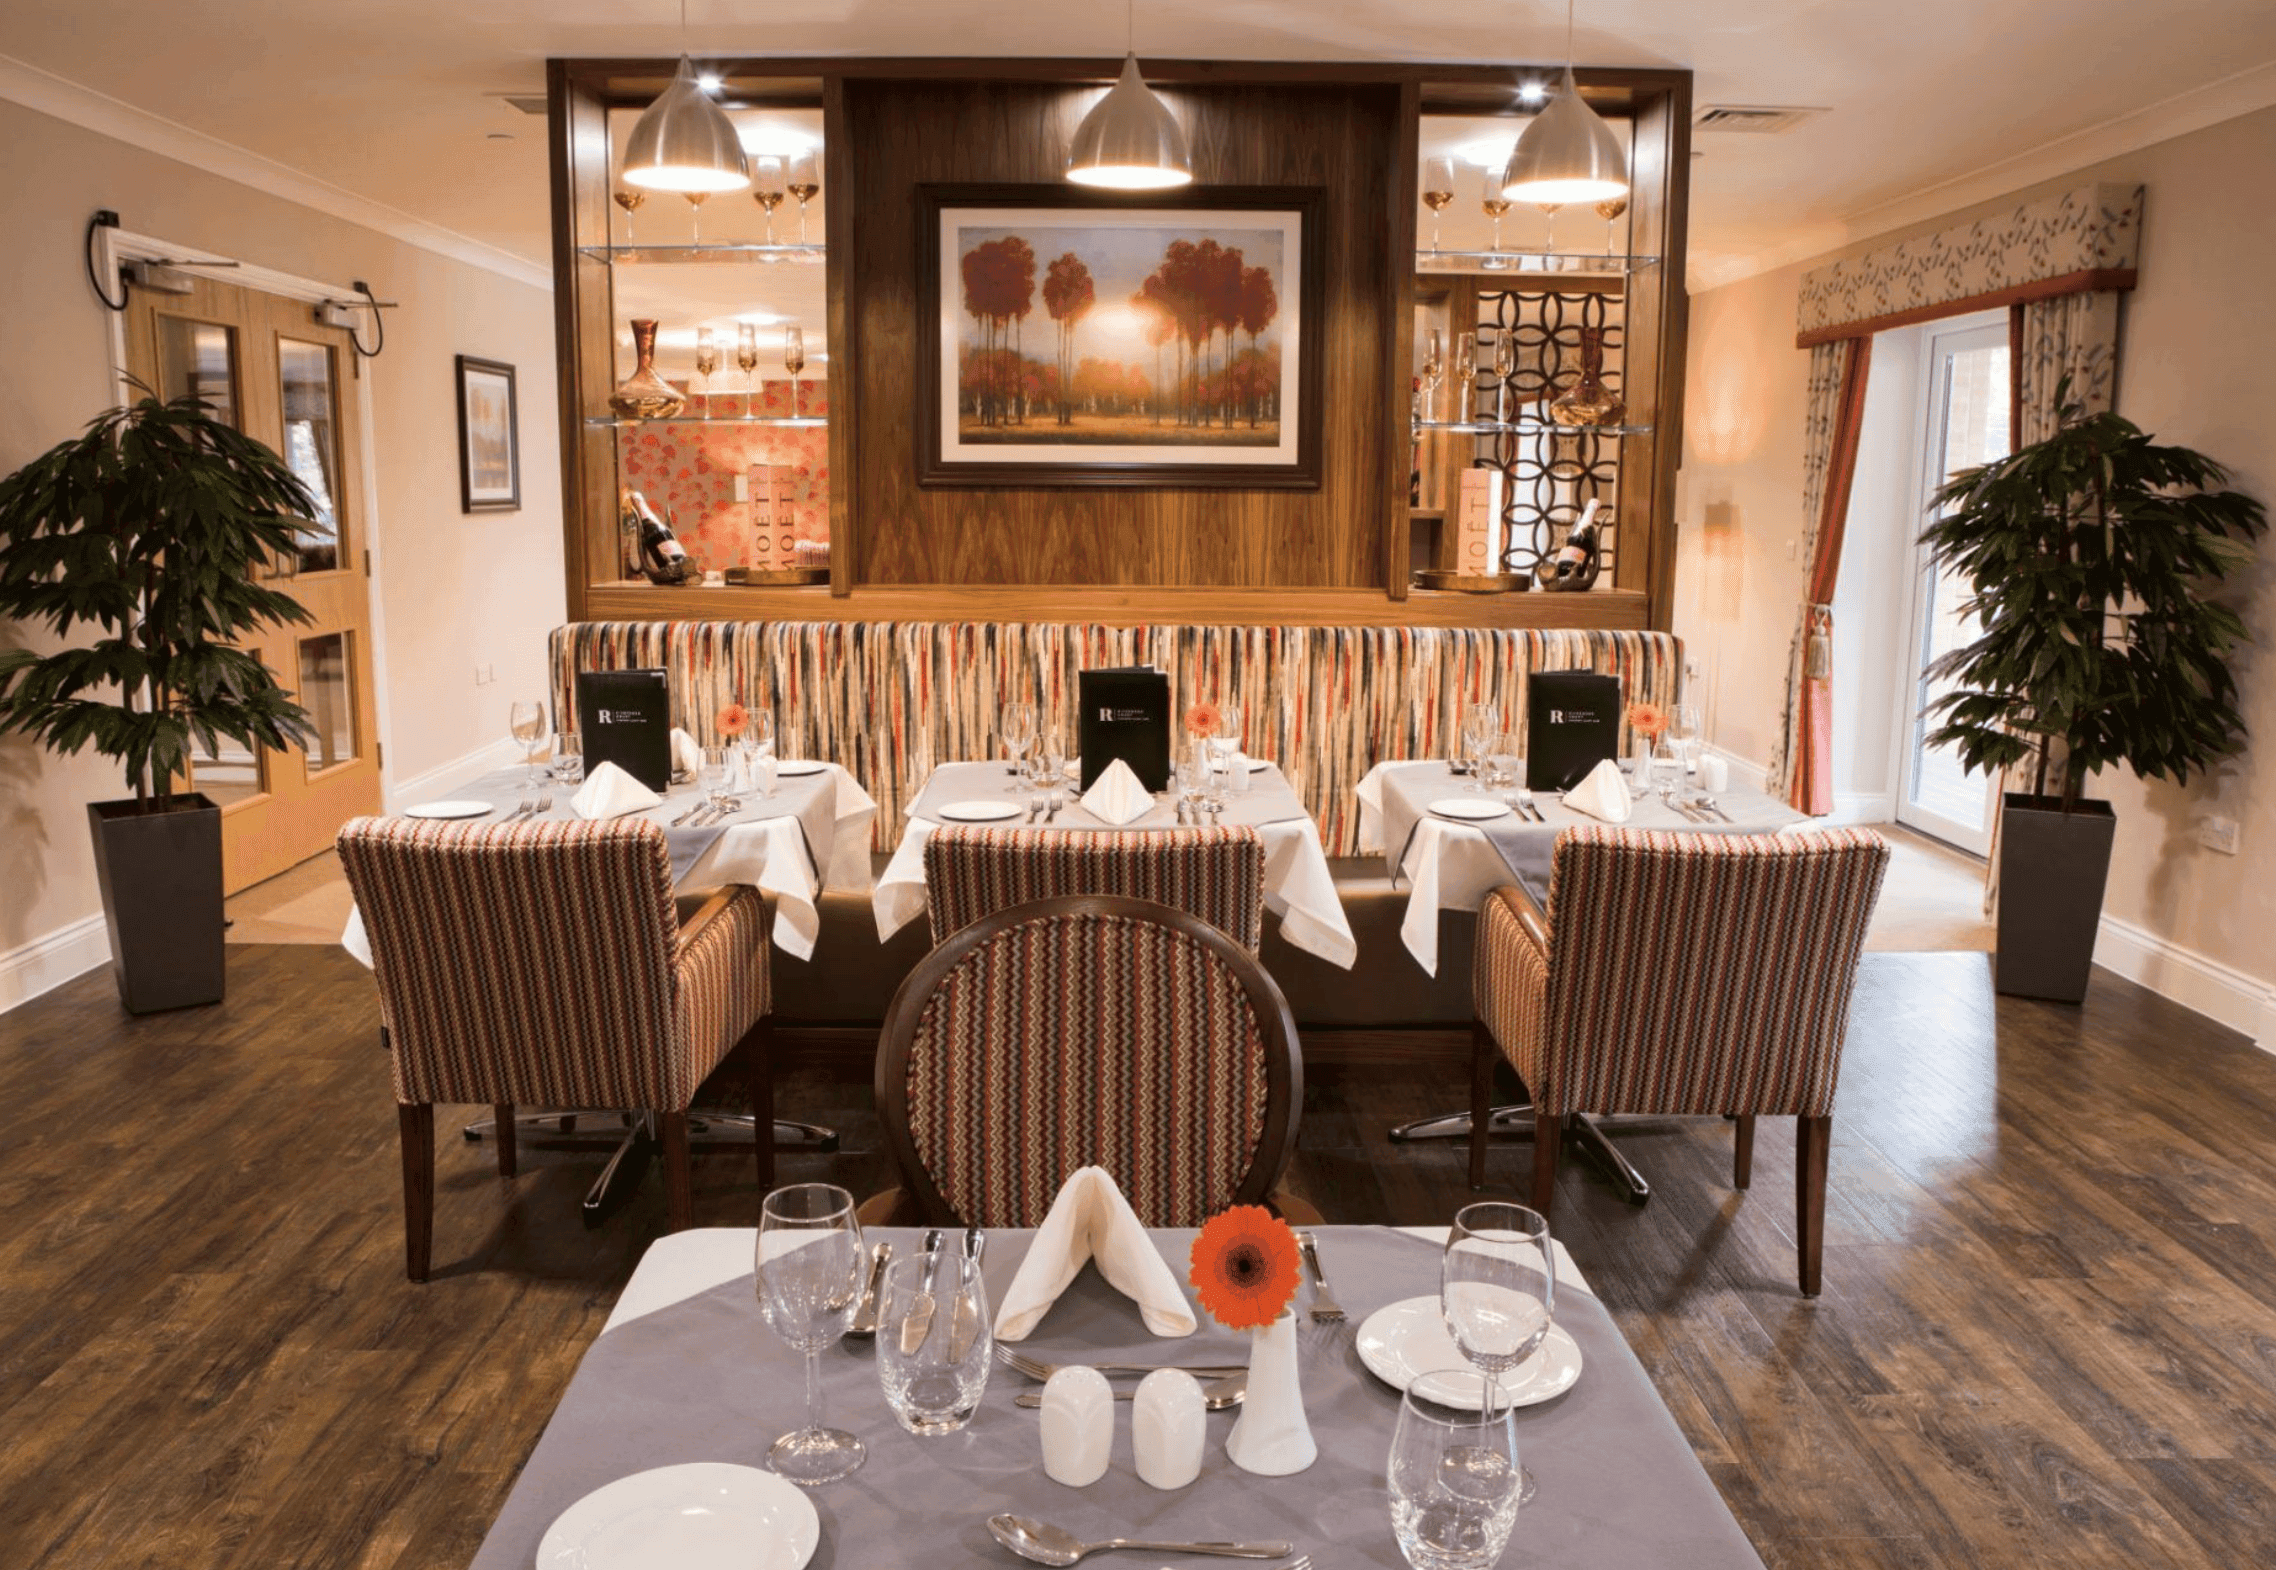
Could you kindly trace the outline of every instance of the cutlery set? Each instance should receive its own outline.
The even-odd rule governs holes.
[[[1248,1543],[1222,1542],[1180,1542],[1117,1538],[1085,1543],[1063,1528],[1008,1513],[990,1517],[986,1526],[997,1542],[1021,1557],[1037,1563],[1054,1566],[1071,1566],[1089,1555],[1108,1550],[1136,1550],[1249,1559],[1277,1559],[1294,1552],[1291,1544],[1283,1540]],[[1311,1570],[1309,1555],[1296,1558],[1279,1570]]]
[[[528,818],[535,818],[549,811],[552,805],[552,798],[549,794],[538,797],[534,802],[524,802],[503,820],[501,824],[510,824]]]
[[[1730,825],[1736,823],[1719,805],[1712,795],[1704,795],[1691,802],[1685,802],[1670,800],[1669,805],[1676,811],[1692,821],[1704,823],[1719,821]]]
[[[1026,817],[1028,823],[1033,824],[1040,818],[1047,823],[1054,820],[1065,805],[1065,797],[1056,789],[1044,794],[1039,794],[1030,805]]]
[[[1198,825],[1204,821],[1204,813],[1211,824],[1221,822],[1224,804],[1204,798],[1190,801],[1181,798],[1176,804],[1176,818],[1178,822]]]

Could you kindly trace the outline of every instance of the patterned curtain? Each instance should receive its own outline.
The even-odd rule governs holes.
[[[1792,641],[1781,733],[1769,763],[1768,788],[1802,812],[1823,816],[1832,810],[1832,609],[1860,432],[1872,340],[1860,337],[1818,344],[1811,349],[1803,496],[1806,547],[1811,561],[1810,579]]]

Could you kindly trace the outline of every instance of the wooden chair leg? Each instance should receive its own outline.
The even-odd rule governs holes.
[[[497,1102],[492,1104],[498,1172],[502,1178],[513,1178],[518,1174],[518,1160],[514,1114],[514,1104],[510,1102]]]
[[[430,1274],[434,1196],[434,1129],[432,1105],[399,1104],[399,1137],[403,1180],[407,1277],[414,1282],[425,1282]]]
[[[659,1122],[667,1196],[668,1230],[675,1232],[687,1229],[692,1223],[692,1184],[687,1110],[662,1112],[659,1116]]]
[[[1824,1220],[1831,1124],[1831,1116],[1797,1118],[1797,1215],[1799,1242],[1799,1287],[1804,1296],[1818,1296],[1821,1290]]]
[[[1545,1218],[1550,1217],[1561,1153],[1564,1125],[1564,1116],[1541,1111],[1537,1105],[1535,1116],[1534,1178],[1531,1207]]]
[[[1735,1117],[1735,1132],[1733,1176],[1733,1186],[1740,1191],[1750,1187],[1756,1119],[1754,1114],[1740,1114]]]
[[[1495,1039],[1483,1021],[1474,1017],[1472,1029],[1473,1043],[1469,1146],[1469,1187],[1477,1191],[1484,1186],[1489,1134],[1494,1058],[1499,1049]]]

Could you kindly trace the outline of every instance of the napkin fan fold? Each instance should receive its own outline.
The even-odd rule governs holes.
[[[1192,1335],[1198,1324],[1178,1282],[1109,1172],[1095,1165],[1081,1168],[1065,1180],[1003,1299],[996,1318],[995,1335],[999,1340],[1018,1341],[1030,1334],[1088,1261],[1096,1263],[1104,1280],[1137,1303],[1149,1332],[1163,1337]]]

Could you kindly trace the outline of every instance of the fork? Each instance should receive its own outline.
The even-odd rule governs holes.
[[[1247,1365],[1213,1365],[1095,1363],[1087,1365],[1105,1373],[1148,1373],[1164,1368],[1179,1368],[1197,1376],[1223,1377],[1240,1372]],[[995,1348],[998,1360],[1032,1380],[1046,1381],[1064,1365],[1045,1361],[1017,1351],[999,1341]]]
[[[1054,821],[1064,804],[1064,799],[1059,792],[1053,791],[1049,799],[1048,808],[1045,815],[1046,823]]]
[[[699,801],[670,822],[673,827],[686,826],[709,805],[708,799]]]
[[[1333,1296],[1318,1257],[1315,1234],[1307,1230],[1298,1233],[1299,1250],[1314,1280],[1313,1302],[1309,1312],[1310,1320],[1317,1324],[1343,1323],[1348,1316]]]
[[[1040,794],[1031,802],[1026,815],[1026,821],[1031,824],[1036,821],[1046,804],[1046,798]]]

